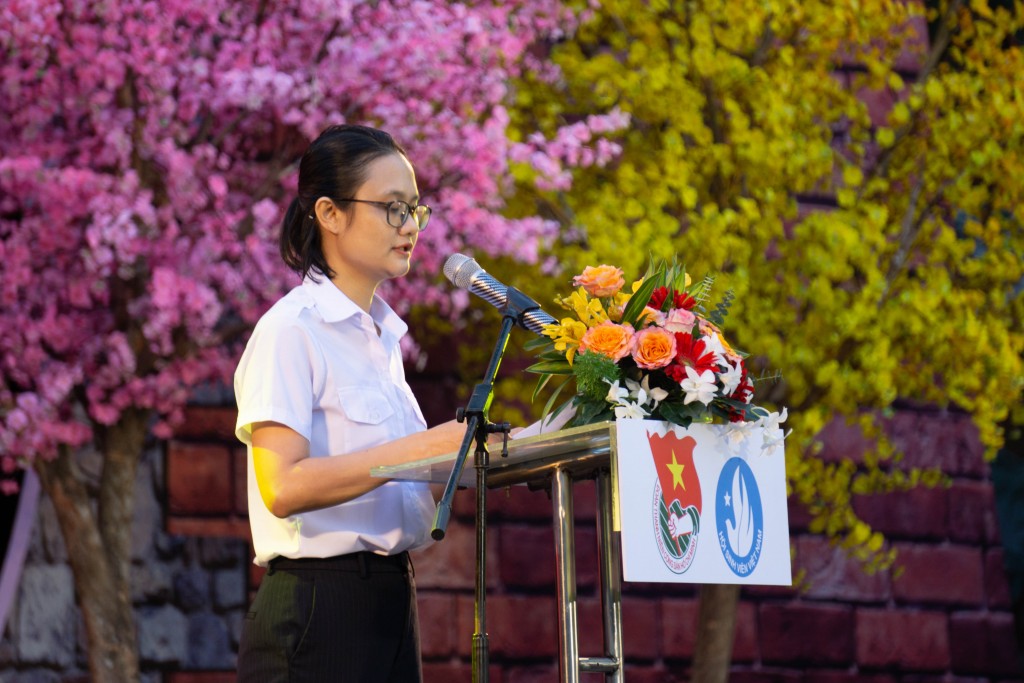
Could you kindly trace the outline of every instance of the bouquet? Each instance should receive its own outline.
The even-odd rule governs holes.
[[[539,351],[539,359],[527,370],[541,375],[533,399],[553,377],[565,377],[543,409],[547,420],[571,405],[575,411],[569,425],[582,425],[606,420],[627,418],[664,420],[687,428],[693,422],[737,424],[756,421],[776,428],[786,417],[753,405],[754,386],[745,362],[747,355],[730,345],[721,329],[733,296],[729,291],[712,310],[706,309],[714,279],[708,276],[694,285],[683,267],[674,264],[651,262],[645,275],[626,292],[622,269],[609,265],[588,267],[572,281],[579,289],[555,302],[573,314],[545,327],[544,336],[527,344],[527,349]],[[576,395],[552,414],[551,410],[563,388],[574,382]]]

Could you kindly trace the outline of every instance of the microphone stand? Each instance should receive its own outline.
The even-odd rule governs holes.
[[[488,419],[488,411],[493,398],[493,385],[513,326],[517,324],[525,328],[523,317],[527,312],[540,309],[539,305],[517,289],[509,287],[504,304],[500,308],[503,317],[501,329],[483,380],[474,389],[466,407],[456,411],[459,423],[466,421],[467,429],[440,502],[436,509],[431,535],[436,540],[443,540],[452,512],[452,500],[462,474],[470,446],[475,440],[474,465],[476,472],[476,565],[475,608],[472,656],[473,683],[486,683],[488,679],[488,636],[486,630],[486,473],[489,464],[488,435],[492,433],[505,434],[502,456],[507,455],[507,440],[510,427],[508,423],[493,424]]]

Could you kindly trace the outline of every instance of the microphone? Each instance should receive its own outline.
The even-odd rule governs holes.
[[[458,288],[467,290],[499,309],[505,308],[509,288],[490,275],[472,258],[462,254],[453,254],[446,261],[443,267],[444,276]],[[538,306],[524,312],[517,321],[522,327],[539,335],[543,334],[543,325],[556,324],[557,320],[543,311]],[[528,300],[531,305],[536,303]]]

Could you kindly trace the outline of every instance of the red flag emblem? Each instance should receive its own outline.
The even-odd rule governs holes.
[[[689,436],[679,439],[673,431],[669,431],[663,436],[648,433],[648,438],[666,506],[671,507],[671,503],[677,500],[684,509],[690,506],[695,507],[699,515],[702,510],[702,501],[699,481],[693,459],[693,451],[696,445],[695,439]]]

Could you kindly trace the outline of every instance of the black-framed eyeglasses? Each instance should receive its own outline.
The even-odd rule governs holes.
[[[349,199],[335,200],[341,202],[352,202],[370,204],[386,209],[388,224],[396,228],[402,228],[411,215],[414,219],[419,231],[424,230],[432,213],[431,207],[421,204],[414,207],[402,200],[394,200],[386,202],[356,199]]]

